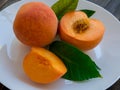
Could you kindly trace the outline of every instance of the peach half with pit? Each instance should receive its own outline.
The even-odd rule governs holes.
[[[59,34],[61,39],[77,47],[82,50],[88,50],[92,49],[98,45],[102,39],[104,34],[105,28],[103,24],[100,20],[91,18],[88,18],[86,14],[84,12],[80,11],[73,11],[66,13],[62,18],[60,21],[59,28]]]

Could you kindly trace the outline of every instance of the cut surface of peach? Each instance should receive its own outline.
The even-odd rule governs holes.
[[[71,11],[73,12],[69,12],[64,15],[60,21],[59,30],[60,38],[65,41],[70,43],[82,50],[88,50],[93,48],[99,44],[103,37],[105,28],[104,27],[103,23],[100,20],[89,18],[87,16],[84,12],[80,11]]]
[[[31,51],[25,56],[23,63],[23,68],[27,76],[33,81],[38,83],[45,84],[50,83],[57,80],[58,79],[63,75],[65,74],[67,70],[65,66],[61,60],[55,55],[51,52],[43,48],[32,47]]]

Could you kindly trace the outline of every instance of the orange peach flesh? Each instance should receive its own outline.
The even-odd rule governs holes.
[[[35,48],[35,47],[29,52],[31,53],[28,53],[24,59],[23,66],[25,72],[30,79],[35,82],[45,84],[50,83],[58,79],[63,75],[65,74],[67,70],[65,66],[61,60],[55,55],[49,51],[43,48]]]
[[[86,16],[80,17],[82,16],[81,13],[81,12],[70,12],[68,13],[64,16],[63,17],[60,22],[59,30],[60,34],[60,38],[65,41],[70,43],[78,47],[79,49],[84,50],[88,50],[93,48],[98,45],[98,44],[102,39],[104,32],[104,28],[105,30],[103,23],[100,21],[96,19],[89,19],[89,26],[86,30],[82,31],[84,32],[76,33],[74,30],[72,26],[74,23],[76,21],[82,18],[86,18]]]

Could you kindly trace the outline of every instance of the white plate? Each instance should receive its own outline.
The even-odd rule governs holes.
[[[60,79],[57,81],[53,83],[46,85],[37,84],[29,80],[27,76],[24,73],[22,67],[22,61],[25,54],[29,51],[29,47],[25,46],[18,41],[15,37],[13,33],[13,28],[12,30],[13,25],[13,23],[12,25],[16,13],[19,7],[24,3],[29,1],[31,0],[25,0],[14,4],[3,10],[0,14],[0,82],[9,88],[13,90],[44,90],[42,89],[49,90],[104,90],[113,84],[119,78],[120,74],[120,48],[120,24],[118,20],[108,12],[102,8],[94,4],[84,0],[80,0],[78,7],[78,9],[91,9],[96,11],[96,12],[92,17],[99,19],[103,22],[106,28],[105,34],[103,39],[101,43],[95,48],[94,49],[87,52],[84,52],[90,55],[96,63],[101,69],[101,71],[100,72],[103,77],[104,78],[97,78],[86,81],[80,82],[74,82],[62,79]],[[50,6],[57,0],[38,0],[44,2]]]

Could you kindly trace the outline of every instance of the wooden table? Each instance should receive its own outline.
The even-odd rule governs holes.
[[[101,6],[110,12],[119,20],[120,20],[120,0],[87,0],[97,4]],[[116,83],[106,90],[120,90],[120,81],[119,79]],[[1,8],[4,8],[13,3],[14,2],[19,1],[21,0],[7,0],[9,1],[5,4],[6,5]],[[0,85],[0,90],[10,90],[1,84]]]

